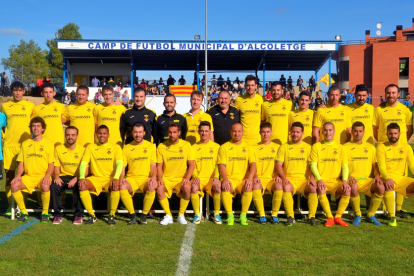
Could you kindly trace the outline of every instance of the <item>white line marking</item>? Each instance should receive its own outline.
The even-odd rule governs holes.
[[[193,223],[189,222],[187,225],[186,230],[182,244],[180,254],[180,256],[175,276],[176,275],[182,276],[183,275],[189,275],[190,271],[191,260],[193,252],[193,248],[192,247],[195,234],[196,227]]]

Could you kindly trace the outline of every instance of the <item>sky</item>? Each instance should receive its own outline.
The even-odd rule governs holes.
[[[178,1],[164,0],[140,1],[134,0],[112,1],[103,0],[99,1],[83,1],[15,0],[3,2],[0,8],[0,59],[9,57],[8,49],[13,45],[18,45],[21,39],[28,41],[32,39],[44,49],[47,49],[46,40],[52,38],[58,29],[71,22],[77,24],[84,39],[169,40],[192,40],[195,34],[201,34],[201,39],[205,39],[205,2],[201,0],[186,0]],[[397,25],[401,25],[405,28],[411,27],[414,16],[414,1],[401,0],[397,1],[318,1],[284,1],[270,0],[252,1],[240,0],[236,1],[208,0],[208,39],[215,40],[333,40],[336,35],[341,35],[344,41],[365,39],[365,30],[371,30],[371,37],[375,36],[377,22],[382,22],[382,36],[391,36]],[[300,73],[306,81],[314,72],[309,71],[299,72],[266,72],[266,81],[278,80],[281,74],[290,75],[295,81]],[[158,71],[137,71],[139,78],[152,79],[167,78],[170,72]],[[193,78],[193,71],[173,72],[176,79],[183,73],[189,84]],[[234,80],[236,76],[243,79],[246,74],[226,72],[222,76]],[[327,62],[318,73],[319,78],[329,70]],[[332,61],[332,72],[336,71],[335,62]],[[257,73],[262,80],[262,71]],[[0,72],[4,67],[0,65]]]

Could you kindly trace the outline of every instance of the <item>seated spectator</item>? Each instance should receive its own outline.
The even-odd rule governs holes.
[[[229,86],[227,82],[224,82],[222,86],[222,91],[229,91]]]
[[[181,75],[181,77],[178,82],[179,82],[180,85],[185,85],[186,84],[186,80],[185,80],[183,75]]]
[[[116,84],[115,86],[115,83],[111,77],[108,82],[108,85],[110,85],[115,88]]]
[[[221,74],[217,80],[217,84],[219,88],[220,87],[221,88],[224,82],[224,80],[222,76]]]
[[[315,101],[314,97],[312,97],[311,102],[309,106],[309,108],[313,110],[315,105]]]
[[[176,81],[170,74],[169,77],[167,80],[167,85],[169,85],[167,86],[174,85]]]
[[[241,81],[239,86],[239,90],[242,96],[243,95],[245,94],[245,90],[244,81]]]
[[[66,107],[71,104],[71,94],[69,93],[68,92],[65,96],[64,101],[65,107]]]
[[[271,95],[270,90],[267,90],[267,92],[265,96],[266,99],[269,100],[272,98],[272,93]]]
[[[213,87],[217,88],[217,80],[214,74],[211,80],[211,89],[213,89]]]
[[[290,91],[290,97],[294,103],[294,99],[295,101],[296,99],[294,91]]]
[[[286,100],[290,100],[290,93],[289,93],[286,91],[284,91],[284,97]]]
[[[288,90],[292,90],[293,89],[293,85],[291,84],[293,84],[293,80],[292,79],[290,75],[287,81],[287,84]]]
[[[124,87],[130,87],[129,84],[129,82],[125,82],[124,85]]]
[[[239,95],[239,93],[238,92],[234,90],[231,95],[231,100],[233,105],[236,99]]]
[[[237,91],[238,93],[239,89],[239,83],[234,82],[233,85],[233,91]]]
[[[238,77],[237,76],[235,81],[234,79],[233,85],[235,83],[240,84],[240,81]]]
[[[205,74],[200,82],[200,85],[203,91],[205,84]]]
[[[122,95],[122,103],[128,110],[129,106],[129,95],[127,90],[126,89]]]
[[[230,90],[232,90],[232,84],[230,79],[229,78],[228,76],[226,82],[229,87]]]
[[[98,92],[95,93],[95,96],[94,101],[96,105],[97,105],[101,103],[100,99],[101,95],[101,89],[98,89]]]
[[[148,86],[147,81],[146,83],[144,79],[143,78],[140,84],[140,86],[144,88],[145,90]]]
[[[159,95],[159,91],[157,86],[154,86],[152,90],[153,91],[153,95]]]
[[[279,82],[281,83],[282,87],[284,87],[282,86],[286,87],[286,79],[282,73],[280,80],[279,78]]]
[[[76,94],[74,90],[73,89],[70,96],[71,100],[71,104],[75,104],[77,101]]]
[[[211,106],[216,104],[217,102],[218,96],[217,92],[215,88],[214,87],[212,93],[211,91],[210,100]]]

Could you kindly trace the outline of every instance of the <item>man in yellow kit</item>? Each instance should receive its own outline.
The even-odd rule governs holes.
[[[114,91],[112,85],[105,85],[102,89],[102,95],[105,101],[105,102],[100,104],[95,107],[93,112],[95,123],[96,128],[101,125],[106,125],[110,130],[109,143],[113,144],[117,144],[122,146],[122,141],[120,131],[120,123],[122,114],[125,113],[126,109],[123,105],[116,105],[114,101]]]
[[[21,148],[22,143],[31,137],[29,125],[31,117],[34,107],[33,103],[22,99],[25,92],[25,85],[17,80],[10,85],[10,89],[13,95],[13,100],[3,103],[0,111],[5,114],[7,118],[7,125],[5,130],[3,150],[4,160],[4,167],[6,174],[6,185],[5,187],[9,206],[6,212],[6,215],[11,216],[11,202],[12,196],[10,183],[15,176],[15,171],[17,167],[18,163],[16,160]]]
[[[227,226],[234,226],[234,217],[232,207],[233,198],[237,193],[242,194],[242,209],[240,217],[240,221],[241,225],[246,226],[248,225],[246,215],[251,202],[252,201],[253,179],[256,174],[256,162],[253,148],[246,142],[242,140],[244,133],[242,124],[236,123],[230,128],[231,140],[220,147],[218,159],[219,169],[220,174],[222,177],[222,199],[224,207],[227,213]]]
[[[309,107],[311,100],[311,93],[308,91],[304,91],[299,94],[299,109],[289,112],[289,125],[288,129],[291,130],[293,122],[299,122],[304,126],[302,141],[312,146],[312,128],[314,112],[313,110],[309,109]]]
[[[325,224],[326,228],[338,224],[348,228],[348,224],[343,221],[341,217],[343,213],[346,209],[349,203],[351,191],[351,187],[348,183],[349,170],[348,165],[348,161],[345,148],[334,140],[335,134],[335,126],[330,122],[325,122],[323,128],[324,140],[313,145],[312,147],[310,159],[312,172],[317,181],[319,197],[319,200],[325,213],[328,218]],[[341,197],[336,214],[334,219],[331,212],[329,201],[326,196],[326,191],[328,191],[337,198]],[[342,182],[339,178],[342,169]]]
[[[276,156],[279,148],[279,145],[271,141],[272,133],[272,125],[268,122],[262,122],[260,128],[261,142],[253,147],[252,146],[255,157],[257,170],[256,171],[256,175],[253,181],[253,200],[260,217],[259,218],[261,224],[266,225],[266,220],[263,199],[264,191],[268,190],[273,194],[272,207],[272,224],[277,224],[279,223],[277,214],[280,207],[280,203],[282,199],[282,195],[273,189],[272,188],[275,182],[274,179],[277,176],[275,164],[276,160]]]
[[[183,115],[186,120],[187,124],[187,131],[185,139],[187,141],[192,145],[199,141],[200,141],[199,129],[198,128],[201,121],[208,121],[212,126],[212,120],[211,116],[200,108],[203,101],[204,96],[202,92],[198,91],[193,91],[190,96],[191,110],[187,113]],[[213,126],[210,135],[210,140],[214,142]]]
[[[25,222],[28,220],[28,216],[22,192],[31,194],[34,188],[40,188],[42,191],[41,195],[43,208],[42,212],[41,221],[43,223],[49,223],[49,217],[48,212],[50,200],[50,187],[52,178],[54,157],[54,148],[52,143],[46,139],[42,137],[42,135],[46,128],[45,122],[41,117],[36,117],[30,120],[30,129],[33,137],[22,143],[21,149],[17,159],[19,163],[17,170],[16,177],[12,180],[11,185],[12,194],[21,211],[21,215],[18,220],[20,222]]]
[[[166,141],[160,144],[157,149],[157,175],[158,181],[157,194],[159,202],[166,214],[160,224],[165,225],[172,224],[173,220],[167,198],[171,198],[173,190],[178,191],[177,195],[180,199],[180,207],[177,221],[181,224],[187,224],[184,215],[190,200],[190,194],[191,184],[190,179],[193,173],[194,167],[194,153],[189,142],[179,139],[181,132],[181,126],[177,123],[171,122],[169,123],[168,132],[169,140]]]
[[[277,168],[279,177],[282,179],[283,193],[283,200],[287,218],[286,226],[292,226],[295,221],[294,218],[294,208],[293,195],[297,192],[302,194],[308,198],[309,216],[308,223],[314,226],[319,226],[319,223],[315,220],[316,211],[318,204],[317,185],[313,176],[310,172],[309,158],[311,153],[311,146],[303,141],[302,138],[304,134],[304,127],[302,123],[298,122],[294,122],[290,128],[291,140],[280,147],[277,156]]]
[[[401,136],[400,127],[397,123],[390,123],[387,127],[388,142],[377,144],[377,154],[376,156],[381,177],[385,184],[384,202],[390,217],[388,225],[391,226],[397,226],[397,222],[395,217],[394,196],[394,191],[406,197],[410,197],[414,195],[414,179],[406,176],[405,175],[407,164],[413,174],[414,170],[414,156],[412,148],[406,143],[399,141]]]
[[[344,146],[346,150],[349,164],[349,183],[351,186],[351,196],[350,200],[356,215],[352,224],[357,226],[360,225],[361,220],[360,199],[359,193],[362,193],[372,198],[367,216],[367,221],[381,226],[381,223],[375,219],[375,213],[381,203],[384,193],[384,185],[380,177],[379,171],[377,166],[376,151],[375,147],[367,141],[364,141],[365,131],[365,127],[363,123],[358,121],[353,123],[352,128],[352,141],[345,144]],[[375,178],[370,178],[373,171]],[[371,124],[369,124],[367,128],[371,128]]]
[[[95,120],[93,115],[96,105],[88,101],[89,92],[89,88],[85,85],[81,85],[77,87],[76,94],[77,102],[66,107],[63,117],[62,122],[68,125],[74,126],[80,130],[80,134],[77,143],[82,146],[86,147],[90,144],[94,144],[95,140]]]
[[[221,218],[219,214],[221,202],[221,183],[219,180],[219,175],[217,165],[218,153],[220,146],[216,143],[210,140],[211,130],[211,123],[207,121],[202,121],[198,127],[201,140],[192,146],[195,157],[195,168],[192,175],[191,196],[191,201],[195,215],[192,223],[197,224],[201,223],[200,210],[200,196],[204,197],[204,191],[214,198],[214,224],[222,224]]]
[[[261,113],[263,101],[263,97],[256,93],[257,87],[257,81],[256,77],[252,75],[247,75],[245,81],[245,88],[246,94],[241,96],[237,97],[235,101],[235,107],[239,109],[240,115],[240,120],[244,130],[243,142],[247,143],[250,145],[255,145],[261,141],[259,130],[260,132]]]
[[[329,103],[326,108],[319,108],[314,116],[313,129],[313,142],[316,143],[324,140],[323,137],[323,130],[321,133],[321,128],[326,122],[330,122],[334,125],[335,129],[335,133],[334,141],[338,144],[342,145],[349,141],[351,136],[351,126],[352,126],[350,114],[351,113],[350,109],[345,106],[341,105],[339,102],[341,95],[339,87],[335,86],[331,86],[328,91]]]
[[[132,134],[134,141],[126,145],[123,150],[123,169],[120,180],[120,195],[122,201],[130,213],[130,221],[127,225],[132,225],[137,222],[137,218],[133,204],[133,198],[135,191],[140,190],[145,194],[142,214],[140,216],[140,224],[147,225],[147,215],[150,210],[155,198],[155,191],[157,184],[156,153],[156,149],[155,145],[149,142],[144,139],[146,132],[145,125],[138,122],[132,126]],[[128,166],[128,170],[125,176],[125,173],[126,166]]]
[[[118,206],[120,196],[119,187],[119,179],[121,175],[123,167],[123,161],[122,150],[119,145],[109,143],[109,128],[105,125],[100,125],[97,130],[97,138],[98,142],[90,144],[86,147],[79,169],[79,181],[80,197],[86,210],[88,211],[89,217],[85,224],[92,224],[96,223],[97,219],[93,211],[91,194],[99,195],[104,190],[110,193],[111,203],[110,201],[111,208],[108,220],[108,225],[115,225],[116,223],[114,216]],[[85,178],[86,174],[86,167],[89,166],[92,176]]]
[[[265,121],[270,122],[273,128],[272,136],[271,138],[272,142],[282,145],[288,141],[289,131],[288,125],[289,121],[289,113],[294,109],[292,101],[287,100],[283,98],[283,93],[282,84],[279,82],[273,82],[271,88],[272,100],[263,102],[262,107],[261,118],[262,122]]]

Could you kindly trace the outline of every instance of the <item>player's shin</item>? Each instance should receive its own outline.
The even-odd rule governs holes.
[[[120,192],[118,191],[111,191],[110,194],[110,215],[116,216],[115,215],[115,214],[117,210],[120,198]]]
[[[323,210],[328,218],[333,218],[333,217],[330,206],[329,201],[327,198],[326,194],[323,194],[319,195],[319,201],[323,209]]]
[[[276,190],[273,192],[272,205],[272,216],[277,217],[279,212],[283,196],[283,190]]]
[[[128,190],[121,190],[120,192],[120,196],[123,203],[127,209],[129,213],[130,214],[134,214],[135,212],[133,204],[133,201],[131,196]],[[145,202],[145,198],[144,197],[144,202]],[[145,207],[145,203],[144,204]]]
[[[221,193],[222,197],[223,204],[225,211],[226,209],[227,214],[231,214],[233,213],[232,208],[232,203],[233,199],[232,198],[232,194],[229,192],[223,192]]]
[[[309,193],[308,200],[309,214],[309,218],[315,218],[316,214],[316,212],[318,205],[318,197],[316,193]]]
[[[294,218],[294,210],[293,205],[294,205],[292,193],[290,192],[284,192],[283,195],[283,200],[284,206],[286,213],[287,217],[291,217]]]
[[[218,215],[220,214],[221,200],[221,194],[216,192],[215,192],[213,197],[214,209],[214,215]]]
[[[181,216],[179,215],[184,215],[189,203],[189,200],[183,199],[185,198],[181,198],[180,201],[179,214],[177,215]]]
[[[397,193],[396,196],[396,212],[400,211],[402,210],[402,206],[404,201],[404,196],[401,194]]]
[[[154,202],[155,198],[155,191],[152,192],[148,191],[147,191],[144,198],[143,207],[143,214],[147,215],[149,212]],[[131,197],[131,201],[132,203],[132,199]]]
[[[253,200],[257,210],[258,211],[260,216],[265,216],[264,203],[263,199],[262,192],[261,190],[253,190]]]
[[[342,196],[339,202],[337,210],[335,217],[338,218],[342,217],[342,215],[345,211],[349,204],[350,198],[350,196],[342,195]]]
[[[244,192],[242,196],[241,203],[242,203],[241,214],[247,214],[247,212],[249,208],[253,197],[252,192]]]
[[[27,211],[25,206],[24,197],[21,191],[21,190],[18,191],[12,194],[12,195],[14,198],[14,199],[16,202],[22,213],[26,213],[27,215]]]
[[[392,191],[385,191],[384,195],[384,199],[385,205],[390,217],[395,217],[395,205],[394,207],[395,201],[394,192]]]
[[[6,196],[7,196],[8,206],[11,206],[12,198],[11,186],[5,186]]]
[[[94,211],[93,213],[92,201],[91,196],[89,191],[80,191],[80,197],[85,208],[91,216],[95,216]]]
[[[375,216],[375,213],[378,209],[383,199],[383,196],[377,195],[378,194],[373,194],[372,199],[371,197],[371,202],[368,213],[367,212],[367,217]]]
[[[159,201],[160,204],[164,211],[165,211],[166,215],[172,216],[169,205],[169,202],[167,198],[165,197],[164,199],[160,200]]]
[[[191,194],[191,201],[193,208],[195,216],[196,215],[200,215],[200,197],[197,192],[196,194]]]
[[[46,191],[48,192],[41,192],[42,208],[43,206],[42,214],[48,214],[48,212],[50,201],[50,191]]]
[[[351,197],[350,200],[352,204],[353,209],[356,216],[360,216],[362,215],[360,207],[360,197],[359,195],[356,197]]]

